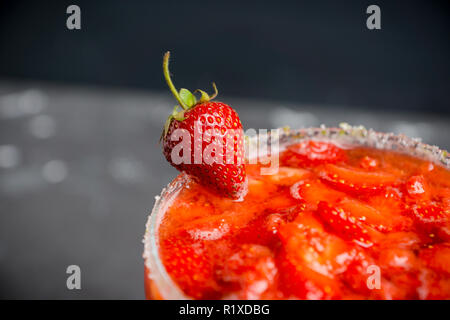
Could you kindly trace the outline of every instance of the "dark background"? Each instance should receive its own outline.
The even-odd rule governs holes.
[[[166,89],[161,77],[161,56],[167,50],[172,50],[176,65],[173,69],[178,85],[188,87],[208,87],[212,79],[226,95],[310,103],[424,110],[448,112],[450,38],[449,1],[293,1],[289,2],[239,1],[214,2],[209,1],[4,1],[0,8],[0,75],[16,78],[29,78],[70,83],[95,84],[158,89]],[[69,4],[78,4],[82,10],[82,30],[74,32],[65,28],[66,15],[65,10]],[[382,9],[382,30],[372,31],[365,27],[367,5],[377,3]]]
[[[245,128],[272,128],[288,124],[294,127],[336,125],[342,121],[386,131],[421,137],[426,142],[450,149],[450,46],[449,42],[450,6],[448,1],[310,1],[274,2],[248,1],[205,2],[187,1],[0,1],[0,298],[143,298],[142,238],[146,218],[154,202],[153,198],[176,175],[176,171],[165,163],[157,142],[164,121],[175,103],[166,89],[161,70],[162,54],[169,49],[172,53],[171,68],[177,87],[210,89],[210,81],[216,81],[220,92],[219,99],[230,103],[239,113]],[[82,291],[69,291],[66,287],[66,266],[78,264],[82,271]],[[81,7],[82,30],[73,31],[66,29],[66,7],[74,3]],[[366,7],[371,4],[380,5],[382,29],[373,31],[366,29]]]

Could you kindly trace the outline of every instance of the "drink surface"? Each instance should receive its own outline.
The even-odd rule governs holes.
[[[450,171],[435,164],[409,156],[389,151],[358,147],[343,149],[329,142],[306,141],[290,146],[280,153],[280,168],[276,175],[260,175],[260,165],[247,165],[249,191],[244,201],[238,202],[220,197],[193,181],[189,181],[177,196],[165,214],[159,228],[160,257],[167,272],[186,295],[198,299],[450,299]]]

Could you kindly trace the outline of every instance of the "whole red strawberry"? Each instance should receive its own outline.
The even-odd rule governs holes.
[[[214,83],[215,94],[210,97],[207,93],[201,90],[195,90],[201,94],[199,101],[188,89],[176,90],[171,80],[168,67],[170,54],[168,51],[164,57],[163,66],[164,76],[169,87],[179,104],[168,118],[162,135],[163,153],[169,163],[180,171],[184,171],[193,176],[203,185],[216,191],[219,195],[235,199],[243,198],[247,191],[247,185],[244,161],[244,139],[242,125],[238,115],[230,106],[220,102],[212,101],[217,95],[217,89]],[[179,106],[182,110],[178,111]]]

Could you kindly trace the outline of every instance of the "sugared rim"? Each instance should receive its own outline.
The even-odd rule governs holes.
[[[381,149],[396,151],[430,161],[450,169],[450,154],[436,146],[432,146],[421,142],[419,138],[411,138],[402,134],[396,135],[392,133],[382,133],[359,126],[351,126],[347,124],[341,124],[339,128],[328,128],[324,126],[317,128],[309,128],[292,130],[288,128],[281,128],[279,132],[279,142],[281,146],[298,142],[305,139],[324,140],[330,140],[334,142],[351,145],[358,145]],[[143,256],[146,268],[149,270],[149,277],[155,284],[162,298],[174,300],[185,299],[192,299],[181,291],[176,284],[170,277],[162,263],[159,254],[159,239],[157,236],[158,227],[165,212],[179,192],[189,180],[189,175],[182,173],[163,189],[160,196],[155,196],[155,204],[147,221],[145,233],[143,241],[144,245],[144,251]],[[257,135],[247,141],[248,145],[258,143]]]
[[[159,237],[157,237],[157,233],[162,217],[161,213],[165,212],[184,185],[189,181],[188,175],[184,173],[181,173],[169,184],[162,191],[160,196],[155,196],[155,203],[151,213],[148,218],[143,241],[144,245],[144,251],[143,256],[147,270],[149,271],[148,276],[155,284],[159,291],[159,294],[165,299],[178,300],[191,299],[182,292],[171,278],[163,265],[159,256]]]

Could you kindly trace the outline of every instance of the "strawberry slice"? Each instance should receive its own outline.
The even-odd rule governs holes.
[[[443,224],[448,221],[448,212],[440,205],[435,202],[420,202],[412,205],[410,210],[417,222],[424,224]]]
[[[299,205],[298,201],[291,196],[289,188],[285,188],[281,189],[281,187],[276,194],[272,195],[267,199],[265,199],[266,206],[267,210],[271,211],[276,212],[290,208]]]
[[[281,226],[295,219],[295,218],[300,212],[304,210],[304,206],[298,204],[291,207],[279,210],[268,215],[262,215],[251,221],[243,228],[236,232],[234,238],[237,243],[248,243],[264,245],[271,247],[275,246],[279,243],[278,232]]]
[[[420,175],[418,176],[413,176],[409,178],[405,185],[406,189],[407,192],[410,197],[417,199],[428,200],[430,197],[430,192],[429,187],[424,177],[425,176]]]
[[[367,281],[369,275],[368,268],[370,265],[374,265],[374,261],[367,255],[362,251],[358,251],[357,253],[350,262],[346,269],[338,276],[343,282],[347,286],[354,292],[359,294],[363,294],[365,297],[370,296],[373,290],[368,288]]]
[[[438,244],[432,246],[429,248],[425,249],[420,252],[420,257],[425,263],[429,267],[439,272],[442,272],[450,275],[450,263],[449,265],[450,257],[450,246],[447,244]]]
[[[385,215],[381,212],[375,208],[360,201],[355,199],[344,199],[338,204],[344,211],[349,212],[352,216],[356,218],[361,222],[367,224],[381,232],[386,232],[391,230],[393,225],[392,217]]]
[[[385,274],[385,270],[382,270],[381,275],[382,273],[381,281],[380,290],[372,290],[374,299],[379,300],[416,300],[419,298],[418,294],[417,289],[421,284],[417,277],[417,272],[404,272],[396,274],[391,274],[388,279],[383,276]]]
[[[417,291],[420,299],[425,300],[447,300],[450,295],[450,277],[444,275],[440,275],[432,270],[425,268],[421,268],[418,278],[420,282]]]
[[[450,188],[443,188],[437,191],[438,195],[438,196],[442,203],[445,211],[449,214],[450,214]]]
[[[363,247],[369,247],[373,245],[367,230],[361,226],[361,223],[348,213],[339,207],[330,207],[327,202],[321,201],[318,206],[318,209],[315,213],[329,231],[334,233],[343,239],[352,241]]]
[[[375,208],[379,211],[386,216],[391,215],[395,216],[401,214],[405,208],[402,202],[403,193],[397,188],[388,186],[381,193],[377,194],[370,194],[363,198],[369,205]]]
[[[326,276],[310,268],[311,264],[302,266],[297,264],[299,260],[304,263],[301,258],[297,258],[282,251],[279,255],[277,260],[279,264],[280,275],[279,286],[284,295],[290,299],[314,300],[339,299],[340,297],[340,289],[334,277]],[[306,255],[306,248],[302,248],[299,250],[299,255]],[[318,267],[319,263],[315,266]]]
[[[279,229],[285,222],[283,216],[277,213],[273,213],[275,214],[271,214],[265,218],[265,228],[269,233],[273,234],[277,234]]]
[[[368,200],[368,204],[359,200],[346,198],[339,202],[340,207],[363,223],[381,232],[389,232],[393,230],[408,230],[412,225],[412,220],[402,215],[403,209],[402,203],[399,201],[402,199],[397,199],[398,194],[395,189],[389,187],[383,194],[372,195]]]
[[[442,226],[439,228],[437,233],[439,238],[446,242],[450,243],[450,226],[448,225],[444,226]]]
[[[330,142],[310,140],[307,140],[291,146],[284,152],[280,160],[283,165],[293,166],[296,167],[311,166],[326,163],[334,163],[346,159],[345,151],[334,144]]]
[[[327,164],[319,174],[323,181],[325,181],[331,184],[340,190],[350,192],[371,192],[380,190],[389,185],[393,185],[397,181],[395,175],[381,171],[369,171],[361,169],[341,166],[331,164]]]
[[[254,179],[250,178],[252,179],[248,179],[248,195],[247,199],[257,199],[261,201],[263,201],[269,197],[269,195],[273,195],[277,190],[277,186],[273,184],[267,183],[264,180],[260,179]]]
[[[280,264],[281,287],[285,294],[294,296],[301,299],[323,299],[338,298],[340,289],[335,279],[335,271],[342,267],[345,267],[346,261],[337,259],[340,254],[344,255],[349,249],[347,243],[335,236],[324,232],[320,223],[311,214],[301,214],[294,222],[283,225],[279,230],[280,236],[283,246],[278,260]]]
[[[213,278],[213,267],[205,253],[205,247],[199,242],[195,243],[186,239],[173,237],[166,239],[161,242],[161,248],[163,264],[170,275],[177,283],[183,291],[187,293],[191,297],[200,299],[206,296],[210,297],[213,296],[217,286]]]
[[[310,208],[314,210],[317,208],[317,204],[321,201],[327,201],[331,203],[335,203],[342,199],[346,197],[346,194],[332,189],[325,184],[318,180],[304,180],[306,181],[301,181],[291,186],[290,190],[291,196],[295,199],[304,201]]]
[[[260,245],[269,246],[277,241],[277,237],[275,235],[279,226],[284,222],[280,215],[275,213],[265,217],[266,216],[261,216],[249,222],[248,225],[240,229],[239,232],[236,232],[233,241],[239,244],[256,244]],[[270,222],[270,226],[266,226],[266,220]]]
[[[236,253],[232,254],[223,268],[218,270],[218,275],[223,282],[231,289],[231,293],[228,298],[247,299],[258,299],[271,298],[275,295],[274,290],[276,278],[278,272],[272,252],[269,248],[261,245],[251,244],[243,244]]]
[[[255,218],[255,212],[251,210],[247,211],[242,211],[226,210],[219,214],[210,214],[192,221],[185,221],[184,224],[175,229],[173,235],[183,235],[187,234],[194,240],[201,240],[214,241],[225,237],[246,226],[249,222]]]
[[[415,232],[407,231],[409,232],[392,232],[385,235],[383,239],[379,244],[380,251],[387,250],[391,248],[406,249],[413,251],[416,251],[420,249],[421,239]]]
[[[298,168],[286,167],[280,167],[277,174],[273,175],[269,175],[268,177],[270,181],[276,184],[285,186],[289,186],[301,180],[308,178],[311,174],[312,173],[308,170]]]
[[[389,248],[386,248],[380,252],[378,262],[381,267],[386,275],[392,275],[400,273],[418,270],[420,266],[416,254],[412,250],[393,247]]]
[[[293,221],[280,227],[279,232],[282,245],[282,249],[277,259],[280,266],[280,286],[286,295],[292,295],[297,298],[306,299],[336,299],[340,297],[342,288],[337,280],[340,274],[344,273],[355,259],[360,259],[360,251],[358,247],[344,240],[333,234],[326,232],[322,223],[312,212],[304,212]]]

